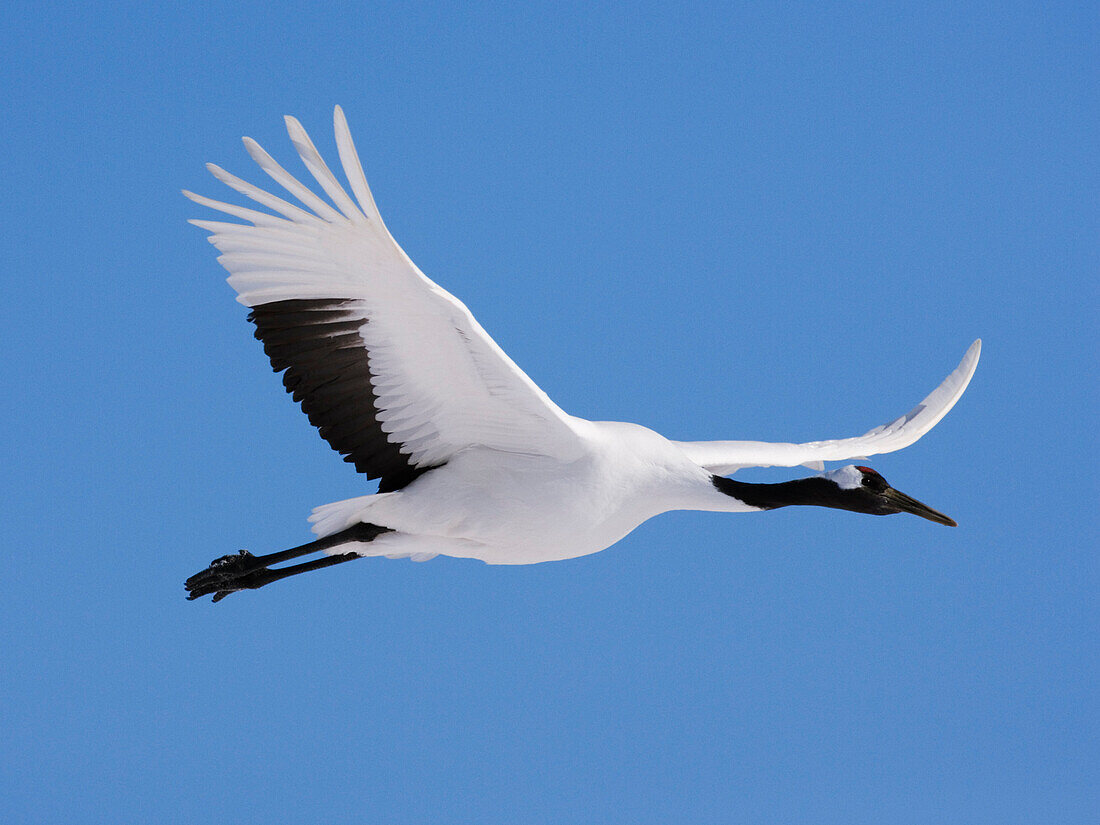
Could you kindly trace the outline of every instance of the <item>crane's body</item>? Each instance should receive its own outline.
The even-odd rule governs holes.
[[[408,555],[417,560],[437,553],[478,559],[493,564],[524,564],[573,558],[606,549],[651,517],[677,509],[746,512],[756,509],[716,490],[710,474],[658,433],[636,424],[575,420],[582,452],[567,464],[544,456],[503,452],[474,447],[459,452],[447,463],[448,472],[428,472],[403,489],[318,507],[312,518],[318,534],[326,536],[360,521],[387,526],[395,531],[353,549],[363,555]]]
[[[370,193],[341,110],[334,115],[338,151],[354,200],[335,178],[296,119],[287,118],[288,130],[303,162],[333,203],[326,202],[290,175],[250,138],[244,144],[261,168],[303,204],[301,208],[210,165],[214,176],[271,211],[263,212],[186,193],[192,200],[248,222],[191,221],[209,231],[240,302],[245,304],[274,369],[325,439],[369,478],[380,478],[379,492],[317,507],[311,517],[317,541],[259,558],[247,553],[220,558],[187,582],[190,598],[214,593],[215,601],[239,589],[255,588],[287,576],[365,556],[404,557],[422,561],[441,554],[500,564],[526,564],[572,558],[606,549],[649,518],[676,509],[749,512],[807,503],[881,515],[905,511],[951,526],[954,521],[895,490],[871,468],[849,466],[818,476],[776,484],[748,484],[725,477],[744,467],[805,465],[822,471],[825,463],[903,449],[936,425],[962,395],[976,367],[981,342],[972,345],[957,368],[910,413],[859,437],[797,444],[740,441],[676,442],[637,424],[589,421],[566,414],[495,344],[462,303],[423,275],[388,233]],[[282,569],[272,565],[319,551],[327,557]]]

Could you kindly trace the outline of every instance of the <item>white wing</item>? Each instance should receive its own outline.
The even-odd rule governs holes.
[[[675,442],[691,459],[709,471],[723,476],[745,467],[791,466],[804,465],[821,470],[825,461],[839,461],[866,457],[871,455],[896,451],[911,445],[936,425],[956,403],[968,385],[978,363],[981,346],[980,338],[970,346],[959,365],[940,385],[909,413],[889,423],[876,428],[859,437],[794,444],[745,441]]]
[[[284,170],[252,139],[243,139],[248,152],[264,171],[308,208],[300,208],[209,164],[215,177],[278,215],[223,203],[185,192],[193,201],[247,221],[251,224],[191,221],[209,231],[240,302],[252,308],[251,319],[276,371],[286,369],[283,382],[331,445],[370,477],[382,477],[381,489],[395,489],[469,445],[570,459],[581,452],[570,418],[510,360],[461,302],[423,275],[387,231],[371,195],[341,109],[336,107],[334,119],[338,152],[356,204],[333,175],[296,119],[286,118],[289,135],[306,167],[337,208],[332,207]]]

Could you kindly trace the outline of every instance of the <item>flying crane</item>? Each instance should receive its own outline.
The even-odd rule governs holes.
[[[563,412],[497,345],[460,301],[425,276],[390,235],[371,195],[342,110],[335,107],[336,146],[351,195],[335,177],[296,118],[286,117],[289,139],[331,204],[291,175],[251,138],[243,138],[246,150],[263,171],[301,203],[299,207],[209,163],[213,176],[269,211],[259,211],[184,192],[193,201],[246,223],[191,220],[207,232],[269,359],[320,435],[363,475],[380,481],[377,493],[315,507],[310,518],[316,541],[259,557],[246,551],[221,557],[185,582],[189,600],[212,594],[215,602],[234,592],[366,556],[427,560],[440,554],[499,564],[527,564],[578,557],[605,549],[654,516],[672,510],[759,512],[792,505],[816,505],[878,515],[906,512],[952,527],[953,519],[892,488],[876,470],[857,464],[782,483],[747,483],[727,477],[745,467],[811,467],[895,451],[914,443],[940,421],[965,391],[979,360],[980,340],[972,344],[955,370],[910,413],[857,437],[797,444],[748,441],[677,442],[635,423],[588,421]],[[318,552],[319,558],[282,567],[274,566]]]

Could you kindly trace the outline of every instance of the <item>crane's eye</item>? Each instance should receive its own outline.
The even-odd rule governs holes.
[[[868,475],[864,475],[862,479],[862,485],[865,487],[870,487],[874,486],[875,482],[874,477]]]

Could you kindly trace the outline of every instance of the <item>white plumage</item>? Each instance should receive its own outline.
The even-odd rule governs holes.
[[[873,455],[897,451],[911,445],[936,425],[956,403],[967,387],[976,368],[982,343],[977,339],[969,347],[959,365],[940,385],[907,414],[854,438],[826,440],[799,444],[746,441],[675,442],[692,460],[716,474],[725,475],[747,467],[795,466],[801,465],[820,470],[824,468],[824,462],[860,459]]]
[[[326,439],[369,477],[380,477],[382,492],[318,507],[310,520],[318,537],[332,536],[363,522],[386,529],[373,539],[323,548],[327,552],[429,558],[438,553],[512,565],[568,558],[603,550],[650,517],[672,509],[752,511],[806,500],[757,505],[715,485],[714,477],[752,466],[811,466],[897,450],[915,442],[950,410],[967,387],[978,361],[980,341],[974,342],[955,371],[911,412],[860,437],[798,444],[777,444],[748,441],[673,442],[637,424],[592,422],[566,414],[497,346],[460,301],[424,276],[387,231],[369,190],[342,111],[335,108],[335,132],[340,160],[352,194],[336,179],[297,120],[287,117],[289,135],[305,166],[332,203],[328,203],[288,173],[251,139],[243,139],[250,155],[265,172],[306,208],[299,207],[209,164],[215,177],[271,212],[248,209],[185,192],[191,200],[247,222],[191,221],[208,232],[241,302],[248,307],[275,368]]]

